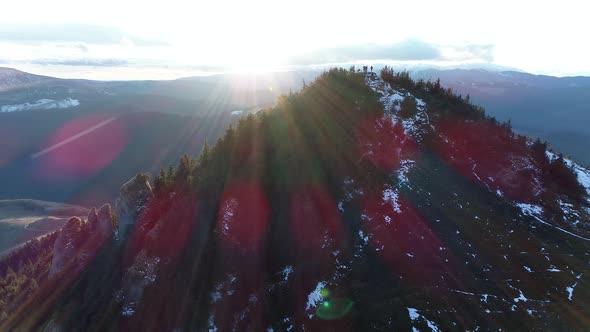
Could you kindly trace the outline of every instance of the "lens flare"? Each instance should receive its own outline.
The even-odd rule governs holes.
[[[349,313],[353,306],[353,301],[347,298],[335,298],[328,300],[324,301],[320,307],[319,305],[316,311],[316,316],[321,319],[326,320],[334,320],[341,319]]]
[[[371,245],[382,260],[392,272],[410,280],[417,284],[428,284],[440,278],[440,273],[446,270],[439,249],[443,245],[441,241],[431,229],[428,223],[407,201],[400,197],[396,197],[394,202],[384,199],[383,194],[379,193],[369,193],[365,196],[363,204],[363,214],[364,227]]]
[[[375,117],[366,118],[358,127],[355,133],[356,142],[362,158],[369,161],[378,168],[388,171],[392,171],[399,168],[400,161],[405,158],[411,157],[415,150],[415,145],[411,138],[405,135],[404,130],[400,123],[396,123],[389,117]]]
[[[318,263],[324,269],[329,269],[332,265],[334,258],[333,253],[342,246],[344,234],[342,226],[342,222],[336,204],[327,192],[320,187],[313,186],[311,187],[299,190],[291,194],[290,203],[290,221],[296,243],[295,244],[302,259],[307,262],[312,261]]]
[[[267,229],[268,221],[270,210],[268,200],[261,186],[256,183],[238,183],[229,185],[222,195],[220,202],[219,209],[217,227],[217,232],[224,246],[248,252],[252,252],[259,248]]]
[[[525,202],[533,200],[536,192],[541,189],[535,178],[535,172],[531,165],[532,161],[528,159],[528,152],[525,144],[514,144],[511,132],[504,127],[488,122],[447,121],[441,124],[437,130],[441,134],[436,146],[436,150],[441,159],[466,177],[479,184],[488,188],[492,191],[499,191],[514,200]]]
[[[53,133],[39,150],[31,156],[38,176],[47,181],[75,180],[93,175],[107,166],[116,158],[126,145],[127,141],[126,127],[117,116],[106,114],[97,114],[99,115],[86,116],[71,120]]]

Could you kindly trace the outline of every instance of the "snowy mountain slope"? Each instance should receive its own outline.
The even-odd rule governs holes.
[[[0,92],[3,92],[17,89],[30,87],[47,81],[52,80],[52,78],[43,76],[34,75],[10,68],[0,67]]]
[[[475,288],[455,288],[449,287],[445,290],[438,289],[439,295],[451,303],[469,304],[479,309],[482,314],[491,317],[519,312],[526,315],[531,319],[542,319],[553,312],[552,301],[572,301],[574,290],[588,270],[588,265],[583,257],[589,255],[585,249],[580,252],[570,246],[566,249],[553,242],[562,237],[567,243],[590,240],[585,237],[541,220],[543,208],[537,205],[515,202],[509,199],[507,203],[520,209],[524,215],[528,215],[544,224],[538,226],[528,220],[502,222],[485,219],[476,214],[474,222],[486,225],[495,224],[491,239],[485,239],[488,235],[480,229],[477,242],[459,240],[460,251],[467,254],[465,265],[473,264],[480,267],[479,278],[484,285],[494,285],[496,292],[486,286]],[[396,113],[400,110],[395,105],[407,98],[418,99],[406,92],[396,90],[374,74],[367,74],[367,83],[383,96],[379,98],[395,123],[400,120]],[[418,309],[407,307],[412,324],[420,322],[433,331],[438,331],[437,318],[431,317],[432,321],[418,313],[429,312],[446,320],[445,313],[455,308],[435,308],[429,306]],[[503,199],[502,185],[496,183],[502,179],[499,173],[495,178],[477,168],[477,163],[471,159],[470,166],[474,181],[490,192]],[[588,208],[560,201],[564,214],[564,219],[576,219],[571,225],[589,225]],[[424,110],[427,105],[420,101],[419,113],[413,118],[403,121],[405,132],[416,141],[420,141],[420,137],[414,129],[427,123],[428,115]],[[514,154],[511,158],[511,172],[518,173],[525,169],[531,169],[534,175],[535,186],[539,186],[538,172],[529,157]],[[397,200],[403,195],[396,190],[393,195],[387,193],[392,189],[386,189],[383,196],[396,198],[380,217],[387,225],[401,213]],[[566,159],[566,164],[574,170],[580,183],[589,192],[589,171]],[[534,274],[535,278],[543,278],[545,286],[533,291],[530,279],[525,274]],[[457,200],[455,209],[463,209],[474,203],[463,197],[463,200]],[[364,242],[371,242],[372,238],[379,237],[379,233],[358,233]],[[492,246],[497,251],[495,255],[482,248],[485,242],[496,243]],[[443,131],[438,133],[446,144],[453,145]],[[471,329],[475,330],[479,329],[479,319],[473,319]],[[414,253],[407,252],[407,259],[415,259]],[[532,291],[536,293],[534,299],[525,295]],[[429,196],[434,196],[435,190],[427,190]],[[457,237],[463,237],[462,231],[456,230]],[[560,235],[553,233],[551,229],[562,231]],[[411,180],[408,188],[417,187]],[[506,177],[508,173],[504,170],[501,175]],[[446,246],[440,246],[439,249],[446,250]],[[556,157],[548,153],[550,159]],[[437,218],[435,223],[442,223]],[[423,232],[422,237],[430,232]],[[521,236],[514,236],[518,231]],[[435,249],[428,256],[434,255]],[[551,234],[548,239],[546,231]],[[545,226],[550,229],[539,229]],[[413,244],[407,248],[415,248]],[[545,233],[542,237],[538,232]],[[389,244],[383,243],[382,248]],[[409,235],[416,231],[409,231]],[[561,258],[565,254],[568,258]],[[515,242],[510,238],[519,240]],[[528,250],[516,249],[518,247]]]
[[[309,280],[309,292],[302,303],[311,327],[321,319],[328,305],[344,300],[333,295],[334,291],[345,287],[359,268],[375,257],[386,264],[396,277],[400,286],[408,289],[397,292],[396,301],[401,302],[402,313],[384,312],[369,323],[375,326],[401,326],[394,318],[406,319],[412,329],[438,331],[460,329],[476,330],[506,327],[543,326],[547,329],[567,303],[582,307],[588,294],[588,281],[583,277],[588,274],[587,246],[577,247],[584,237],[546,222],[537,223],[535,217],[543,208],[506,197],[501,177],[531,169],[535,175],[533,187],[541,186],[533,160],[516,152],[508,157],[511,161],[503,171],[492,177],[487,170],[478,168],[474,160],[469,159],[469,169],[473,183],[456,185],[465,181],[439,161],[414,150],[425,134],[434,133],[450,146],[455,143],[431,123],[427,112],[428,104],[408,91],[393,87],[372,72],[366,75],[366,83],[379,95],[385,111],[383,117],[370,124],[378,137],[402,141],[398,149],[388,149],[374,142],[367,143],[362,150],[367,158],[375,160],[384,153],[393,153],[396,166],[391,168],[390,181],[376,193],[351,179],[344,181],[345,196],[337,205],[340,213],[344,219],[356,202],[361,201],[360,227],[353,241],[355,247],[351,256],[331,248],[331,270],[321,278]],[[234,274],[230,281],[219,284],[211,295],[212,304],[230,300],[239,289]],[[285,292],[293,275],[298,278],[300,266],[286,266],[286,277],[270,284],[266,290],[271,294]],[[418,111],[411,119],[399,116],[400,104],[407,98],[415,100]],[[579,181],[584,184],[588,170],[567,162],[577,172]],[[294,316],[282,316],[282,329],[293,329]],[[566,215],[579,213],[579,208],[562,203]],[[209,330],[216,330],[213,313],[210,319]],[[374,293],[375,310],[383,304]],[[585,214],[578,223],[589,224]],[[364,285],[358,292],[371,292]],[[391,136],[384,134],[388,129],[396,133]],[[403,132],[395,131],[396,125],[400,125]],[[241,314],[246,316],[250,307]],[[278,270],[276,276],[284,275]]]

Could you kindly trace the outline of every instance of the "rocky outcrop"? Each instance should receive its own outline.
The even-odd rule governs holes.
[[[124,275],[122,281],[122,287],[116,294],[117,301],[122,304],[122,316],[130,316],[134,314],[136,305],[140,302],[145,288],[156,281],[156,274],[161,258],[148,256],[145,251],[142,250],[135,258],[134,262],[127,270]]]
[[[56,318],[51,318],[47,324],[45,326],[42,331],[45,332],[61,332],[65,331],[63,327],[58,323]]]
[[[127,226],[134,223],[145,207],[149,199],[153,198],[153,192],[149,176],[145,174],[137,174],[136,176],[121,187],[119,196],[116,202],[115,206],[119,220],[119,228],[124,232]]]
[[[96,208],[93,207],[90,211],[87,217],[87,221],[89,225],[90,231],[93,232],[98,228],[98,214]]]
[[[78,253],[80,238],[82,234],[83,221],[77,217],[72,217],[67,222],[62,229],[54,244],[53,251],[53,256],[49,274],[51,276],[56,274],[63,269],[65,265],[74,260]]]
[[[86,222],[78,217],[74,217],[70,218],[61,230],[54,244],[53,251],[53,256],[51,265],[49,275],[53,276],[64,270],[70,263],[73,272],[80,271],[87,264],[89,260],[103,244],[114,236],[117,231],[116,221],[114,220],[112,208],[109,204],[104,204],[98,211],[94,208],[90,210]]]
[[[97,214],[97,223],[96,232],[101,238],[106,239],[112,236],[116,230],[116,226],[112,211],[110,204],[104,204],[99,210]]]

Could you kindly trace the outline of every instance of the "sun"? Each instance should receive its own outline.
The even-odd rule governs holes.
[[[254,52],[250,52],[243,54],[236,54],[229,62],[230,71],[238,73],[261,73],[274,71],[281,68],[281,56],[267,47],[265,50],[261,50]]]

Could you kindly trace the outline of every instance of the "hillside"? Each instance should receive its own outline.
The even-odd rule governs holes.
[[[4,329],[101,331],[108,330],[251,331],[462,330],[581,330],[587,327],[589,293],[587,256],[590,243],[590,171],[548,150],[546,144],[515,134],[508,125],[486,115],[483,109],[432,81],[413,81],[406,72],[397,73],[385,68],[380,74],[351,70],[331,69],[297,92],[280,97],[275,106],[244,117],[212,146],[205,144],[199,157],[183,156],[176,168],[162,169],[156,177],[139,174],[123,185],[114,207],[107,205],[91,210],[87,218],[70,218],[63,229],[39,241],[34,241],[0,262],[0,313]]]
[[[435,79],[440,78],[442,84],[465,96],[470,95],[472,101],[485,107],[487,112],[501,121],[511,121],[513,128],[517,133],[531,137],[538,137],[549,142],[551,146],[586,166],[590,164],[590,131],[586,123],[590,123],[590,77],[556,77],[539,75],[510,71],[497,72],[473,69],[469,70],[455,69],[457,70],[421,70],[411,73],[415,79]]]

